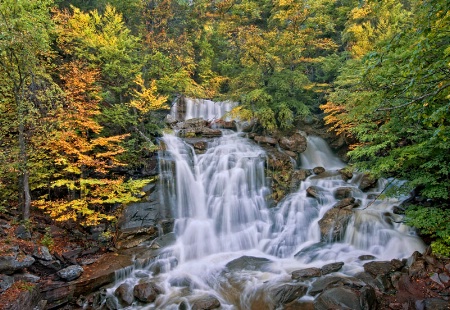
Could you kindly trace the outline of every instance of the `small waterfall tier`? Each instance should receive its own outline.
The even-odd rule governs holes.
[[[190,119],[199,118],[209,121],[213,121],[221,119],[225,121],[232,121],[231,117],[227,116],[227,113],[231,111],[235,107],[239,104],[237,102],[227,101],[216,102],[211,100],[205,99],[195,99],[184,97],[176,101],[173,105],[171,109],[171,114],[172,118],[182,121]]]
[[[130,288],[143,281],[151,282],[158,292],[151,303],[142,303],[136,300],[126,310],[196,308],[197,300],[208,300],[220,304],[221,309],[274,309],[278,298],[271,295],[277,288],[301,284],[305,291],[300,301],[311,302],[317,294],[310,293],[315,282],[322,278],[309,279],[300,283],[292,282],[291,274],[296,270],[307,268],[320,270],[324,265],[338,263],[340,268],[337,274],[343,277],[350,277],[363,270],[363,256],[372,260],[387,260],[407,257],[415,251],[423,251],[424,245],[411,228],[401,223],[401,217],[392,212],[393,207],[399,204],[405,197],[374,200],[390,182],[381,179],[368,193],[358,189],[363,176],[355,174],[351,180],[344,181],[337,170],[344,167],[344,163],[334,156],[321,138],[308,137],[308,148],[301,158],[303,168],[307,170],[321,165],[326,171],[317,175],[312,175],[302,182],[298,189],[284,199],[275,208],[268,208],[266,201],[271,194],[264,173],[266,158],[265,151],[242,134],[224,130],[223,136],[209,142],[205,153],[197,155],[192,147],[176,136],[167,133],[162,139],[164,146],[160,154],[160,180],[164,195],[162,203],[170,205],[175,218],[174,242],[162,250],[158,256],[145,264],[137,265],[107,291],[112,295],[119,285],[127,284]],[[353,201],[353,208],[341,208],[337,205],[343,201],[343,196]],[[330,217],[331,233],[324,233],[321,222]],[[333,221],[339,216],[346,215],[345,222]],[[316,195],[307,194],[313,188]]]

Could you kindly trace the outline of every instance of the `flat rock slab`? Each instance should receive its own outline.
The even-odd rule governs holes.
[[[230,271],[248,270],[253,271],[257,271],[265,269],[272,261],[266,258],[247,256],[243,256],[234,260],[233,260],[226,264],[226,268]]]

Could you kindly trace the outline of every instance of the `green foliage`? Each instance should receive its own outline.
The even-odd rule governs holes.
[[[51,233],[51,229],[50,227],[46,227],[45,230],[46,231],[40,242],[43,246],[45,246],[51,251],[53,251],[54,243],[54,241]]]
[[[431,244],[434,253],[444,256],[450,257],[450,211],[449,209],[434,207],[413,206],[406,209],[406,216],[405,220],[408,225],[418,228],[422,234],[431,236],[436,239]]]

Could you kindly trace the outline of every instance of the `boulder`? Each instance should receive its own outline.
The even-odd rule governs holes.
[[[293,271],[291,275],[291,278],[295,280],[303,280],[315,277],[319,277],[323,274],[322,273],[320,268],[310,267],[312,268],[309,268],[298,270]]]
[[[361,202],[352,197],[348,197],[350,198],[345,198],[336,203],[333,207],[334,208],[340,208],[338,209],[346,208],[351,209],[359,207]]]
[[[339,271],[343,266],[344,264],[344,262],[336,262],[334,263],[327,264],[323,266],[322,265],[321,272],[322,270],[322,275],[326,275],[331,273]]]
[[[334,192],[334,197],[339,200],[346,198],[350,198],[352,195],[352,188],[350,187],[338,187]]]
[[[53,260],[53,258],[51,254],[50,253],[48,248],[44,246],[38,246],[40,247],[36,247],[33,254],[33,257],[40,260],[49,261]]]
[[[360,190],[365,191],[369,190],[371,188],[375,187],[376,183],[377,183],[377,179],[368,174],[363,174],[361,178],[361,180],[359,186],[358,186]]]
[[[351,179],[353,178],[353,174],[352,171],[345,168],[338,170],[339,174],[340,174],[342,179],[346,182]]]
[[[314,167],[312,170],[314,174],[318,175],[324,173],[326,171],[324,167]]]
[[[158,285],[152,282],[142,282],[144,283],[137,284],[133,289],[133,295],[139,300],[143,302],[149,303],[155,301],[155,300],[159,294],[160,295],[164,291]]]
[[[132,304],[134,300],[133,289],[131,285],[127,283],[122,283],[115,291],[114,293],[120,303],[124,306],[129,306]]]
[[[28,240],[32,239],[31,238],[31,234],[29,230],[23,225],[19,225],[14,231],[15,236],[19,239]]]
[[[328,288],[344,285],[355,289],[359,289],[365,286],[365,283],[358,278],[354,277],[332,276],[327,276],[319,278],[312,283],[309,293],[310,295],[314,296],[322,292]]]
[[[7,290],[7,289],[11,287],[14,282],[14,278],[3,274],[0,274],[0,294]]]
[[[293,284],[287,283],[289,284],[284,284],[271,290],[270,294],[276,306],[284,305],[302,297],[307,293],[308,287],[304,285],[300,284]]]
[[[41,302],[42,298],[40,294],[39,285],[29,285],[26,290],[21,290],[15,300],[7,305],[2,309],[13,310],[38,309],[45,309],[45,302],[43,307]]]
[[[294,152],[299,153],[301,153],[305,151],[307,147],[307,140],[304,136],[299,133],[295,133],[291,136],[287,137],[282,137],[279,142],[279,144],[283,149]]]
[[[32,256],[28,255],[24,256],[22,255],[18,255],[18,253],[14,253],[13,255],[4,256],[0,256],[0,273],[8,274],[12,274],[17,271],[26,268],[30,267],[35,261],[35,260]]]
[[[219,300],[215,297],[211,295],[207,295],[207,296],[196,298],[196,299],[192,301],[191,305],[192,305],[191,309],[194,310],[207,310],[220,308],[221,304]]]
[[[340,241],[345,231],[346,227],[352,216],[354,213],[346,208],[341,209],[339,208],[332,208],[325,213],[321,220],[319,220],[319,225],[321,233],[321,239],[324,241],[330,240],[331,241]]]
[[[234,260],[233,260],[226,264],[226,268],[230,271],[250,270],[251,271],[262,270],[266,270],[268,266],[272,263],[272,261],[266,258],[247,256],[243,256]]]
[[[199,132],[203,137],[208,138],[221,137],[222,135],[222,131],[218,129],[213,129],[205,127]]]
[[[41,278],[40,277],[33,274],[27,273],[17,273],[12,277],[14,277],[14,281],[21,281],[33,283],[37,283],[39,282]]]
[[[306,189],[307,197],[312,197],[318,199],[319,199],[320,195],[320,189],[318,187],[314,186],[311,186]]]
[[[58,271],[57,274],[60,278],[68,282],[71,281],[72,281],[80,277],[83,272],[84,271],[82,267],[78,265],[72,265]]]
[[[368,309],[363,309],[361,305],[359,296],[358,292],[346,287],[334,287],[323,292],[315,299],[314,304],[314,309],[319,310],[339,309],[358,310],[370,310]]]
[[[364,264],[364,271],[376,277],[376,276],[380,275],[385,276],[392,272],[393,272],[397,269],[388,261],[375,261]]]

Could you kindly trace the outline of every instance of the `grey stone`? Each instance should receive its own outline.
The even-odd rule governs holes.
[[[215,297],[211,295],[208,295],[203,297],[197,298],[192,302],[192,310],[207,310],[220,308],[221,305],[219,300]]]
[[[278,142],[278,140],[272,137],[266,136],[255,136],[254,140],[259,143],[272,145],[276,145]]]
[[[314,186],[311,186],[307,188],[306,191],[308,197],[312,197],[318,199],[319,199],[320,195],[320,189],[318,187]]]
[[[323,274],[322,273],[320,268],[310,267],[312,268],[309,268],[298,270],[293,271],[291,275],[291,278],[295,280],[302,279],[302,280],[311,278],[315,277],[319,277]]]
[[[2,293],[12,286],[12,285],[14,282],[14,278],[3,274],[0,274],[0,293]]]
[[[15,236],[20,239],[25,240],[30,240],[31,238],[31,234],[29,230],[23,225],[19,225],[14,231]]]
[[[133,289],[131,285],[127,283],[122,283],[115,291],[115,295],[118,299],[121,304],[125,306],[130,306],[133,302],[134,298],[133,293]]]
[[[49,251],[49,249],[45,246],[40,246],[36,248],[33,254],[33,256],[37,259],[48,261],[51,261],[53,258]]]
[[[38,283],[40,279],[40,277],[29,273],[17,273],[13,275],[15,281],[21,281],[34,283]]]
[[[133,295],[138,299],[143,302],[153,302],[157,297],[159,295],[163,293],[163,290],[159,286],[152,282],[142,282],[144,283],[137,284],[133,289]]]
[[[322,271],[322,275],[324,275],[335,272],[339,271],[343,266],[344,264],[344,262],[335,262],[337,263],[332,263],[324,265],[321,269]]]
[[[360,190],[365,191],[369,190],[371,188],[375,187],[376,183],[377,183],[377,179],[368,174],[363,174],[359,186],[358,186]]]
[[[364,270],[374,276],[382,275],[384,276],[396,270],[396,268],[388,261],[373,261],[375,262],[371,262],[364,264]]]
[[[343,208],[344,209],[336,208],[332,208],[326,212],[322,218],[319,222],[320,232],[321,230],[322,241],[337,241],[341,240],[344,233],[346,229],[348,223],[353,215],[353,211]]]
[[[344,198],[348,198],[352,196],[352,188],[350,187],[338,187],[334,192],[334,197],[339,200],[343,199]]]
[[[57,274],[60,278],[66,281],[71,281],[76,279],[81,276],[81,275],[83,272],[84,271],[82,267],[78,265],[72,265],[58,271]]]
[[[11,274],[19,270],[30,267],[35,261],[35,259],[31,256],[27,255],[24,257],[19,256],[15,254],[11,256],[0,256],[0,273]]]
[[[450,309],[450,305],[449,301],[437,298],[428,298],[430,299],[425,299],[424,302],[425,309],[423,310],[446,310]]]
[[[317,175],[325,172],[325,168],[323,167],[314,167],[313,169],[313,173]]]
[[[344,287],[336,287],[324,291],[315,299],[314,304],[314,309],[319,310],[339,309],[342,310],[364,310],[361,305],[358,293],[348,288]]]
[[[265,270],[272,261],[266,258],[256,257],[247,256],[243,256],[234,260],[233,260],[226,264],[226,268],[230,271],[249,270],[253,271],[254,270]]]
[[[291,302],[299,298],[303,297],[306,293],[308,289],[308,287],[304,285],[300,284],[291,284],[287,283],[289,284],[284,284],[271,290],[271,295],[276,305],[283,305]]]

